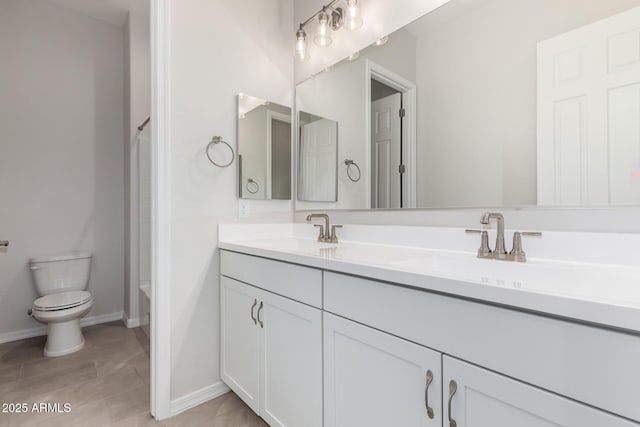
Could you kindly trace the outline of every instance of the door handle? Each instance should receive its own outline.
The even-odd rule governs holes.
[[[8,247],[10,242],[8,241],[0,241],[0,247]]]
[[[254,302],[251,308],[251,317],[254,322],[255,325],[257,325],[257,321],[255,316],[254,314],[254,310],[257,304],[257,299],[254,299]]]
[[[257,316],[257,320],[260,325],[261,328],[265,327],[264,326],[263,322],[260,317],[260,314],[263,308],[263,302],[261,301],[258,309]]]
[[[430,419],[434,419],[434,413],[433,408],[429,406],[429,400],[428,396],[429,388],[433,380],[433,374],[431,370],[427,370],[426,375],[425,396],[425,406],[427,410],[427,414]]]
[[[455,420],[452,416],[452,400],[454,396],[457,391],[457,383],[453,380],[451,380],[449,384],[449,390],[448,407],[448,411],[449,427],[457,427],[457,424]]]

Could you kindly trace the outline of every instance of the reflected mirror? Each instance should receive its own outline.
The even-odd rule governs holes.
[[[340,128],[337,200],[331,204],[297,203],[297,209],[442,208],[483,207],[627,205],[640,204],[640,0],[453,0],[297,86],[296,95],[299,109],[336,120]],[[307,181],[304,193],[313,193],[312,181]],[[361,173],[361,180],[350,179],[350,175]]]
[[[338,142],[338,122],[302,111],[298,113],[299,137],[299,158],[298,169],[299,173],[298,186],[298,199],[302,201],[325,202],[337,202],[337,164]]]
[[[291,108],[255,97],[244,94],[238,94],[238,143],[239,197],[247,199],[268,199],[291,200],[291,139],[292,135],[291,120]]]

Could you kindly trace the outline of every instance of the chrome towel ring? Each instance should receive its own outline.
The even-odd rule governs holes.
[[[214,136],[207,146],[206,149],[206,153],[207,157],[211,163],[218,167],[225,168],[231,165],[234,161],[235,157],[235,153],[232,147],[225,141],[219,136]],[[224,144],[230,150],[231,154],[231,159],[228,163],[224,164],[220,164],[214,161],[210,155],[210,151],[211,147],[219,144]]]
[[[361,171],[359,167],[353,160],[347,159],[344,162],[345,165],[347,165],[347,174],[349,178],[352,182],[358,182],[361,178]],[[354,166],[357,171],[357,178],[355,178],[351,175],[356,171],[351,170]]]
[[[260,189],[259,185],[256,181],[251,178],[249,178],[247,184],[246,183],[246,188],[249,193],[254,194],[258,193],[259,189]]]

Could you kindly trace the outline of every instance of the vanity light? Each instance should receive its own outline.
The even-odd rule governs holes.
[[[319,24],[314,39],[315,44],[321,47],[326,47],[332,44],[332,39],[329,32],[330,21],[329,16],[324,10],[318,14],[318,22]]]
[[[350,55],[346,58],[348,61],[352,61],[358,59],[360,55],[360,52],[358,51]]]
[[[345,22],[345,27],[349,30],[357,30],[363,26],[363,19],[361,15],[361,12],[356,0],[347,0],[347,4]]]
[[[306,37],[306,33],[302,27],[296,32],[296,39],[295,52],[294,56],[298,61],[303,62],[310,58],[307,47]]]
[[[332,45],[332,39],[330,31],[338,31],[344,26],[350,30],[355,30],[362,27],[363,21],[360,9],[357,0],[333,0],[325,5],[308,19],[300,24],[299,28],[296,32],[296,40],[294,57],[299,61],[304,61],[309,58],[308,47],[306,41],[306,36],[305,27],[317,18],[318,26],[313,39],[315,44],[321,47],[326,47]],[[340,8],[336,4],[341,4]]]
[[[389,39],[389,36],[386,36],[380,39],[375,42],[374,41],[374,46],[381,46],[387,43]]]

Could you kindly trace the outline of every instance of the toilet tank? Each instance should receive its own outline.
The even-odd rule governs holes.
[[[88,285],[92,255],[87,252],[74,252],[50,257],[32,258],[29,262],[29,267],[33,275],[37,292],[41,296],[62,292],[86,290]]]

